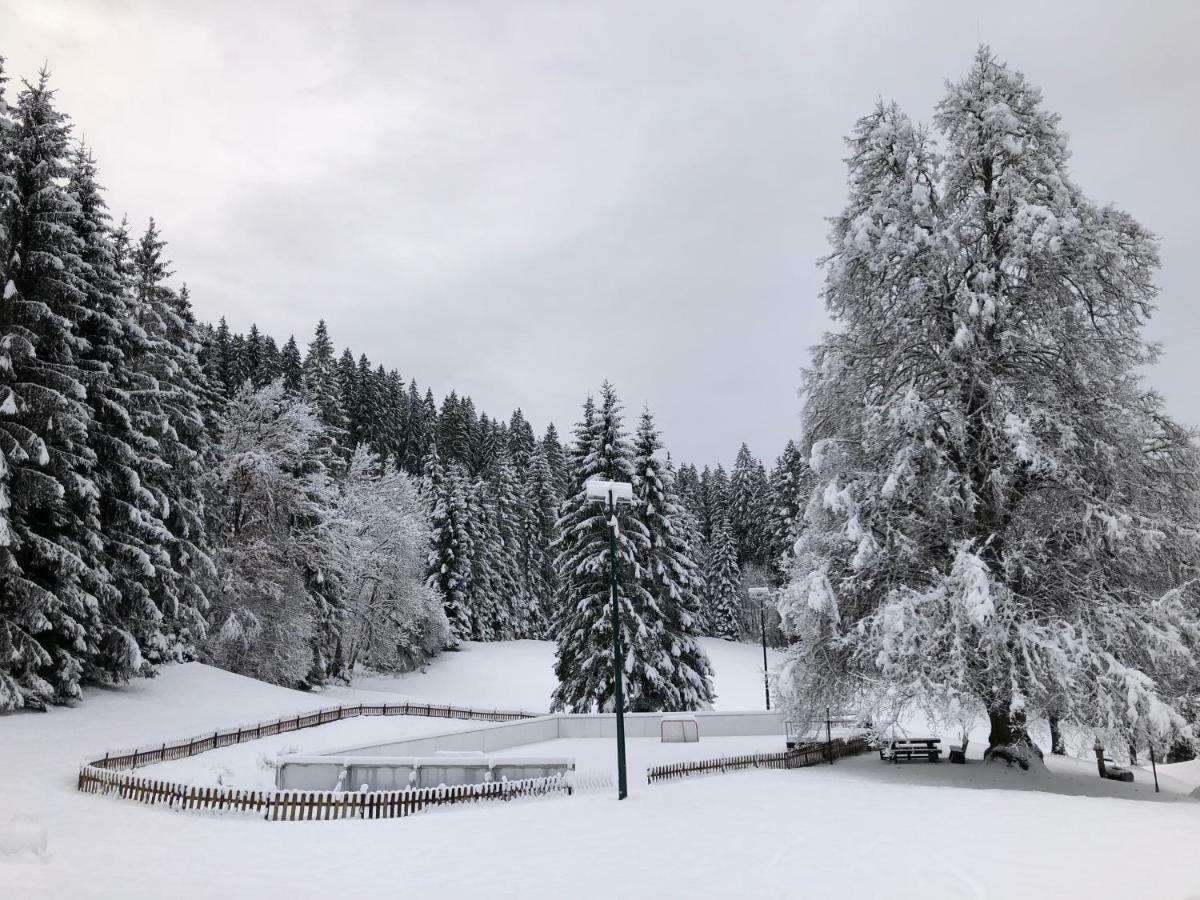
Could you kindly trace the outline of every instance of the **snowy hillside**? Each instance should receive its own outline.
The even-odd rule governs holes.
[[[534,712],[547,712],[555,682],[553,670],[554,642],[527,640],[486,643],[464,642],[458,652],[444,654],[430,662],[423,672],[394,676],[359,678],[354,683],[356,688],[394,693],[424,701],[480,707],[516,708]],[[700,638],[699,642],[711,661],[714,669],[715,708],[722,710],[762,709],[764,704],[761,646],[712,638]],[[782,654],[769,649],[769,663],[773,668],[781,662]]]
[[[825,896],[844,890],[852,872],[856,892],[892,897],[1143,896],[1148,884],[1156,896],[1185,896],[1200,890],[1200,871],[1162,861],[1189,859],[1200,838],[1200,804],[1167,793],[1156,798],[1142,772],[1134,786],[1100,782],[1087,762],[1053,760],[1051,771],[1034,775],[989,765],[887,766],[871,755],[804,770],[747,772],[648,787],[635,770],[629,800],[621,804],[608,794],[455,809],[384,822],[284,823],[180,813],[75,792],[74,767],[87,752],[159,740],[325,705],[377,698],[386,687],[430,701],[475,699],[477,705],[527,705],[546,692],[548,647],[535,641],[468,647],[441,659],[426,673],[313,695],[273,687],[197,664],[166,667],[160,677],[118,690],[91,691],[81,707],[0,719],[0,828],[16,811],[32,814],[47,832],[48,853],[0,856],[0,879],[6,898],[146,898],[396,896],[399,871],[411,897],[716,897]],[[713,655],[720,700],[757,699],[756,647],[712,642],[705,648]],[[348,738],[340,729],[386,724],[403,728],[455,727],[453,722],[353,720],[286,736],[289,742],[328,746]],[[597,867],[597,860],[615,857],[621,865]],[[913,840],[914,827],[929,832],[929,840]],[[1190,785],[1180,773],[1178,792]]]

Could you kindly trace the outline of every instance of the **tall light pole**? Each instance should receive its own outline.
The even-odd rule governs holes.
[[[760,634],[762,646],[764,679],[764,688],[766,709],[770,710],[770,698],[767,647],[765,625],[765,602],[772,592],[766,587],[751,587],[748,592],[751,598],[758,598],[760,605]]]
[[[623,668],[623,655],[619,631],[617,538],[618,530],[617,506],[633,503],[633,486],[625,482],[591,480],[586,483],[588,501],[604,504],[609,527],[610,555],[610,586],[611,620],[614,668],[614,705],[616,716],[617,755],[618,775],[618,800],[624,800],[627,795],[626,759],[624,727]]]

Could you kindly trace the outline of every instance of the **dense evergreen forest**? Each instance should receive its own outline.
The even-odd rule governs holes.
[[[564,562],[574,550],[563,525],[581,512],[572,505],[592,465],[594,403],[589,400],[574,439],[563,443],[553,423],[538,435],[520,409],[496,419],[453,391],[438,402],[429,388],[346,348],[339,354],[323,321],[306,341],[196,322],[187,288],[172,273],[163,237],[153,219],[143,232],[112,219],[93,156],[56,104],[46,71],[20,86],[10,107],[0,60],[0,617],[0,710],[75,701],[86,682],[118,682],[170,661],[200,659],[282,684],[312,685],[347,676],[357,666],[408,669],[461,639],[492,640],[569,634],[578,573]],[[690,638],[701,633],[738,639],[758,624],[744,609],[744,583],[782,583],[806,491],[804,457],[789,443],[770,475],[744,445],[732,469],[671,464],[647,411],[634,444],[625,441],[613,387],[601,388],[606,427],[620,436],[623,472],[644,495],[645,540],[628,550],[629,569],[642,583],[643,614],[660,621],[657,670],[668,682],[680,658],[677,690],[646,701],[702,705],[710,695],[708,663]],[[564,703],[603,702],[603,691],[588,690]]]

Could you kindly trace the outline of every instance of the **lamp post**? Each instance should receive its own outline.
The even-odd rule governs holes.
[[[614,668],[614,705],[616,716],[618,783],[618,799],[623,801],[627,797],[626,754],[624,729],[623,666],[623,655],[619,631],[617,536],[618,532],[617,509],[619,505],[633,504],[632,484],[624,482],[591,480],[586,483],[588,501],[604,504],[609,527],[610,553],[610,576],[611,620]]]
[[[751,587],[748,592],[751,598],[758,598],[760,605],[760,634],[762,646],[764,679],[764,687],[766,710],[770,710],[770,699],[767,648],[765,629],[765,602],[772,592],[766,587]]]

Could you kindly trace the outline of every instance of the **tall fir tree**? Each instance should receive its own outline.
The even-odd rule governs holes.
[[[768,502],[768,481],[761,461],[754,457],[746,443],[741,443],[730,478],[728,512],[730,524],[738,551],[739,565],[760,564],[766,560],[767,536],[763,525]]]
[[[520,481],[521,499],[519,507],[519,556],[520,576],[524,595],[523,606],[531,612],[526,636],[540,638],[545,637],[555,614],[556,575],[552,548],[557,538],[557,518],[560,501],[556,480],[547,460],[544,448],[540,443],[535,443]]]
[[[286,389],[297,394],[302,391],[303,383],[303,364],[294,335],[290,335],[280,353],[279,375],[283,378],[283,383]]]
[[[166,283],[172,273],[164,256],[165,244],[153,219],[123,265],[130,283],[131,305],[147,344],[136,365],[147,390],[138,393],[136,406],[142,432],[155,440],[156,457],[144,474],[146,488],[156,496],[169,535],[166,545],[172,563],[155,587],[162,616],[163,643],[147,648],[146,656],[151,662],[190,660],[206,632],[206,613],[217,576],[207,524],[205,483],[212,460],[212,439],[219,430],[217,422],[219,395],[207,378],[199,356],[200,338],[186,286],[175,292]]]
[[[454,464],[443,466],[435,444],[427,456],[424,489],[432,502],[431,531],[431,544],[427,570],[427,583],[442,596],[452,636],[461,641],[472,637],[471,593],[473,584],[473,543],[469,532],[467,488],[460,468]]]
[[[81,210],[67,189],[70,125],[55,107],[45,69],[21,93],[9,139],[11,196],[5,209],[7,246],[0,267],[0,438],[8,491],[7,527],[0,534],[0,710],[70,701],[80,697],[80,683],[101,639],[100,609],[112,602],[112,589],[99,557],[102,549],[97,491],[92,477],[96,456],[88,445],[87,375],[78,368],[83,346],[76,329],[88,314],[83,283],[82,242],[74,228]]]
[[[737,641],[743,634],[741,586],[741,574],[737,559],[737,549],[728,517],[719,511],[714,522],[712,536],[707,545],[704,576],[705,585],[704,614],[708,635]]]
[[[559,522],[560,536],[556,566],[559,583],[558,617],[555,624],[556,654],[555,670],[559,683],[551,701],[554,709],[575,711],[612,710],[616,701],[613,671],[610,577],[610,522],[605,508],[587,498],[587,480],[634,481],[633,452],[622,426],[621,405],[611,384],[603,384],[599,408],[588,398],[572,450],[575,466],[572,492],[564,501]],[[624,656],[625,698],[627,708],[634,711],[669,710],[675,697],[669,671],[661,670],[667,620],[647,588],[643,568],[649,556],[650,537],[633,509],[625,508],[616,511],[619,634]]]
[[[765,517],[767,535],[767,560],[775,585],[782,585],[790,574],[794,553],[794,546],[804,525],[805,512],[810,499],[813,481],[807,459],[794,440],[790,438],[771,473],[769,488],[769,508]]]
[[[646,559],[641,569],[648,593],[653,597],[663,624],[661,654],[655,667],[668,678],[672,694],[664,700],[667,710],[691,710],[708,708],[712,701],[712,668],[706,655],[695,639],[699,633],[702,580],[698,575],[687,533],[681,526],[681,518],[685,515],[675,497],[673,472],[668,461],[659,457],[663,449],[652,415],[647,411],[642,415],[634,442],[634,488],[637,499],[636,514],[649,538]]]
[[[80,211],[73,224],[80,243],[82,267],[80,277],[87,313],[76,326],[81,339],[78,360],[87,388],[89,446],[95,454],[93,477],[97,492],[103,564],[110,583],[100,610],[103,626],[91,675],[117,681],[139,672],[145,664],[144,653],[158,658],[169,642],[163,632],[164,617],[173,611],[162,587],[171,584],[171,560],[167,548],[170,536],[162,520],[172,498],[152,488],[152,474],[165,468],[155,437],[143,429],[151,422],[146,412],[158,385],[146,367],[151,344],[133,314],[126,268],[116,255],[128,246],[124,235],[118,250],[90,151],[79,145],[73,157],[68,188]]]

